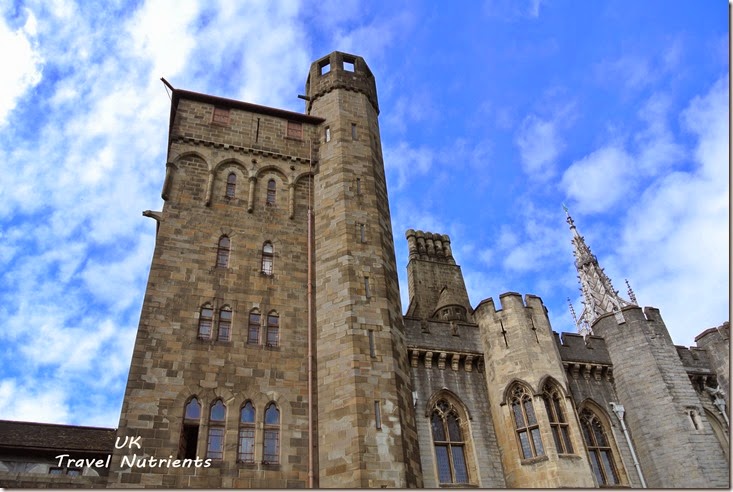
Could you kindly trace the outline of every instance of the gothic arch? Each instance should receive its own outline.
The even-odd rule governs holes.
[[[434,474],[438,483],[451,486],[460,485],[478,485],[478,471],[471,427],[470,423],[471,417],[467,407],[456,394],[444,388],[435,392],[427,401],[425,416],[428,422],[434,467]]]
[[[547,384],[559,390],[564,398],[568,398],[567,397],[569,393],[566,387],[560,383],[557,379],[550,375],[543,375],[539,381],[538,386],[539,392],[542,392],[545,388]]]
[[[597,419],[600,424],[608,442],[608,447],[612,456],[612,463],[617,474],[617,485],[628,486],[629,482],[620,450],[613,429],[612,421],[610,416],[603,407],[592,399],[588,398],[581,403],[578,407],[578,415],[581,427],[581,434],[583,438],[584,447],[587,453],[592,470],[594,475],[601,486],[612,485],[607,483],[603,484],[598,480],[599,472],[596,467],[592,454],[592,450],[593,446],[588,441],[588,429],[584,421],[584,416],[588,411]]]
[[[472,420],[471,414],[466,406],[456,394],[444,387],[443,389],[436,391],[428,400],[425,407],[425,416],[429,417],[437,401],[441,399],[445,399],[460,409],[464,414],[468,420]]]
[[[720,418],[707,408],[703,407],[704,413],[708,420],[716,438],[720,444],[727,459],[729,459],[729,450],[730,446],[729,437],[727,430],[727,426],[722,422]]]
[[[240,160],[236,158],[227,158],[220,161],[212,167],[213,172],[217,174],[226,168],[232,168],[240,170],[244,178],[249,178],[249,171],[247,168],[245,163]]]
[[[537,394],[537,393],[531,385],[523,380],[517,378],[513,378],[505,387],[502,396],[502,404],[508,404],[511,399],[511,391],[516,385],[520,385],[526,388],[529,393],[533,396]]]

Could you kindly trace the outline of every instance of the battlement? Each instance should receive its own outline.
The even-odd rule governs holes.
[[[367,98],[378,115],[379,111],[375,78],[365,61],[362,57],[335,51],[312,63],[306,83],[306,109],[309,114],[314,101],[324,95],[336,89],[343,89],[363,93]]]
[[[514,292],[506,292],[499,295],[500,305],[500,309],[496,308],[493,298],[489,298],[482,301],[478,304],[474,311],[477,312],[487,310],[490,315],[508,316],[517,311],[531,308],[542,314],[547,318],[547,310],[540,297],[530,294],[526,294],[523,301],[521,294]]]
[[[602,337],[591,335],[587,337],[574,333],[564,333],[560,334],[553,332],[557,346],[559,350],[563,362],[586,363],[606,365],[611,365],[612,361],[608,352],[605,341]]]
[[[409,260],[416,259],[448,263],[455,264],[450,245],[450,239],[448,235],[409,229],[405,233],[408,244]]]

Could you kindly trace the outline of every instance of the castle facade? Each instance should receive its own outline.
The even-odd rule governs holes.
[[[578,321],[580,334],[554,333],[541,298],[510,292],[472,307],[447,234],[407,230],[409,307],[402,313],[378,120],[379,107],[374,77],[362,57],[335,52],[311,64],[304,96],[306,112],[297,113],[173,88],[163,210],[143,213],[157,222],[156,242],[118,430],[0,422],[0,487],[42,487],[281,488],[442,487],[541,488],[570,487],[729,488],[729,324],[703,331],[693,349],[674,345],[658,310],[618,296],[568,214],[585,307]],[[23,445],[25,437],[55,433],[83,437],[64,463],[55,461],[60,448]]]

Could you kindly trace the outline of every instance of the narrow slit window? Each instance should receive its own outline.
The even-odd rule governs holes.
[[[357,125],[354,123],[351,124],[351,129],[352,139],[355,140],[357,139]]]
[[[359,224],[359,228],[360,242],[362,243],[366,243],[366,229],[365,224]]]
[[[356,192],[357,196],[360,196],[361,194],[361,178],[356,177]]]
[[[229,306],[225,306],[220,309],[219,315],[218,332],[218,341],[229,341],[231,336],[232,311]]]
[[[227,180],[226,188],[225,197],[231,199],[235,197],[236,187],[236,173],[229,173]]]
[[[375,428],[377,429],[382,429],[381,408],[380,401],[375,399],[374,403],[375,423]]]
[[[376,351],[374,335],[374,331],[370,329],[367,333],[368,335],[369,346],[370,354],[371,357],[376,357]]]
[[[325,140],[326,142],[330,142],[331,140],[331,131],[330,127],[326,127],[325,130]]]
[[[198,338],[203,340],[207,340],[211,338],[212,329],[213,323],[213,315],[214,311],[211,304],[207,303],[202,306],[199,313],[198,334]]]
[[[368,300],[371,296],[370,287],[369,278],[370,277],[366,276],[364,278],[364,282],[365,296]]]

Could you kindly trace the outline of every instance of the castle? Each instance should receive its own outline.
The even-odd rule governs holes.
[[[402,314],[378,120],[379,106],[374,78],[363,58],[336,51],[310,65],[302,114],[173,88],[163,210],[143,212],[157,222],[156,242],[118,430],[0,421],[0,487],[10,487],[325,488],[462,487],[520,488],[529,487],[729,487],[729,324],[703,331],[694,348],[674,346],[659,311],[620,297],[568,215],[585,306],[578,321],[580,334],[554,334],[541,298],[509,292],[472,307],[447,234],[407,230],[409,307]]]

